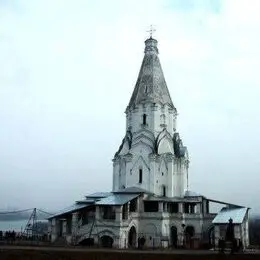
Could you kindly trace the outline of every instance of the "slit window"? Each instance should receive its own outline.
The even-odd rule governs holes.
[[[164,198],[166,195],[166,186],[163,185],[162,187],[162,191]]]
[[[139,169],[139,183],[142,183],[143,175],[142,169]]]
[[[147,123],[147,115],[145,114],[143,114],[143,124],[146,125]]]

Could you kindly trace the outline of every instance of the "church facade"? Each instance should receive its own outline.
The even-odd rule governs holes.
[[[168,247],[199,247],[202,243],[214,246],[223,235],[223,229],[231,217],[233,221],[236,239],[240,241],[244,247],[249,246],[248,229],[248,208],[214,200],[188,190],[188,177],[189,159],[187,147],[183,145],[180,135],[176,130],[177,110],[172,101],[163,73],[158,54],[157,40],[151,37],[145,41],[144,57],[134,90],[125,112],[126,116],[126,132],[121,144],[113,159],[113,187],[111,192],[99,192],[85,196],[84,200],[77,201],[70,207],[54,215],[49,218],[49,230],[52,242],[59,243],[82,244],[121,248],[135,248],[140,246],[149,248]],[[210,213],[210,203],[216,203],[226,205],[219,213]]]
[[[174,106],[169,93],[159,59],[158,54],[157,41],[152,38],[145,40],[145,53],[134,91],[125,112],[126,114],[126,134],[119,149],[115,155],[113,161],[113,191],[133,186],[139,187],[159,196],[178,197],[182,197],[187,184],[189,159],[188,158],[187,148],[183,146],[179,135],[176,131],[177,110]]]

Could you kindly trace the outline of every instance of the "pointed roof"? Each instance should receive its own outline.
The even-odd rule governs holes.
[[[158,55],[157,40],[151,37],[145,41],[145,49],[144,53],[145,53],[141,67],[135,87],[131,98],[129,104],[127,108],[132,108],[139,104],[148,102],[157,103],[167,104],[171,106],[171,107],[175,109],[168,90],[162,69]]]
[[[233,221],[233,224],[239,224],[243,223],[245,217],[249,209],[250,208],[242,207],[233,208],[227,207],[225,207],[221,209],[221,210],[212,221],[213,224],[225,224],[229,223],[230,217]]]

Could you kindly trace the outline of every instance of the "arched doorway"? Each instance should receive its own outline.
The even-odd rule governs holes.
[[[83,240],[79,242],[79,245],[84,246],[94,246],[94,238],[87,238],[83,239]]]
[[[171,229],[171,246],[174,248],[178,247],[177,246],[178,237],[177,228],[174,226],[172,226]]]
[[[134,226],[132,226],[129,231],[128,236],[128,243],[129,247],[134,248],[136,247],[136,230]]]
[[[193,247],[192,243],[192,239],[195,234],[195,231],[193,226],[187,226],[184,233],[185,237],[185,246],[189,248],[192,248]]]
[[[214,226],[211,226],[208,230],[208,237],[209,245],[212,247],[214,247],[215,243],[215,234],[214,230],[215,232]]]
[[[112,248],[114,240],[113,242],[113,238],[107,235],[105,235],[100,238],[101,244],[102,247],[111,248]]]

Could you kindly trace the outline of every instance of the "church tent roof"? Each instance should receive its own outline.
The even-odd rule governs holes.
[[[159,103],[163,104],[163,105],[167,104],[174,109],[175,109],[169,93],[160,62],[158,55],[157,40],[151,37],[145,41],[145,53],[136,84],[128,106],[128,108],[134,108],[135,106],[144,102]]]

